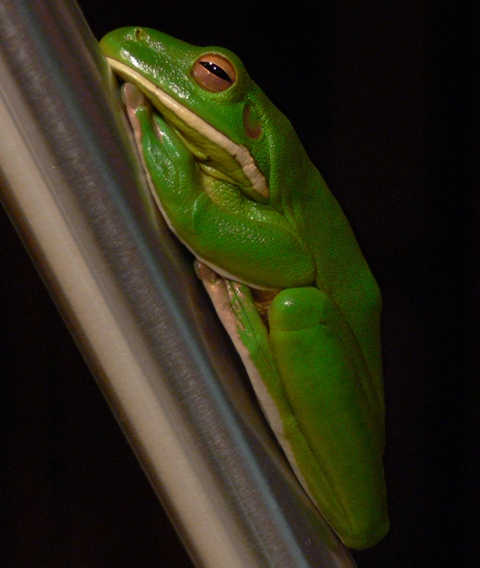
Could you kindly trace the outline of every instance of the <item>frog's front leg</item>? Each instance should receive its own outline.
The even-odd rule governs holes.
[[[175,218],[180,212],[184,215],[194,207],[197,199],[202,193],[202,188],[199,182],[200,170],[191,153],[175,130],[153,110],[150,103],[137,87],[130,83],[126,83],[122,90],[123,98],[135,139],[153,195],[160,210],[164,213],[164,202],[160,201],[159,194],[170,195],[174,196],[169,202],[171,209],[164,217],[169,224],[170,217]]]
[[[349,547],[361,549],[373,545],[387,532],[388,524],[385,509],[385,489],[382,460],[383,434],[377,431],[379,420],[374,415],[356,368],[358,364],[349,354],[342,341],[341,319],[328,296],[316,288],[300,288],[284,290],[274,298],[269,311],[269,331],[262,321],[249,288],[241,284],[221,278],[199,262],[196,268],[213,302],[245,365],[260,403],[276,436],[305,490],[340,537]]]

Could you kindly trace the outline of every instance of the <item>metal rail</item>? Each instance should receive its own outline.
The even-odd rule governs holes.
[[[156,228],[138,197],[142,184],[113,100],[109,100],[108,74],[93,37],[74,1],[3,0],[0,4],[0,164],[3,180],[2,200],[23,239],[160,499],[167,509],[195,564],[210,567],[354,567],[353,560],[311,505],[287,465],[244,382],[245,377],[193,271],[190,260],[162,224]]]

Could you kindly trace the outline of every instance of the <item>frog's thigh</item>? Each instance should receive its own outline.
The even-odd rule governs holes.
[[[362,548],[362,542],[355,542],[355,535],[370,533],[370,538],[385,522],[385,499],[382,462],[372,430],[368,404],[350,357],[332,326],[334,318],[329,316],[335,308],[327,295],[316,288],[296,288],[282,291],[275,299],[270,308],[270,337],[273,354],[287,397],[300,429],[325,477],[315,480],[307,480],[307,486],[322,510],[327,509],[345,526],[345,534],[335,526],[340,535],[350,546]],[[309,459],[299,455],[298,460]]]

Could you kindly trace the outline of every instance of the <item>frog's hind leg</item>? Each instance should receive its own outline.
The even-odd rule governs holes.
[[[296,455],[296,447],[292,446],[294,457],[300,470],[312,471],[317,465],[322,474],[317,476],[304,475],[308,491],[324,515],[345,543],[352,548],[364,548],[372,545],[385,535],[388,525],[382,458],[383,432],[377,432],[379,422],[359,375],[359,355],[349,353],[349,338],[345,339],[345,322],[328,295],[316,288],[295,288],[282,291],[274,300],[270,308],[270,342],[274,360],[288,401],[299,428],[311,452]],[[313,459],[317,464],[307,463]]]

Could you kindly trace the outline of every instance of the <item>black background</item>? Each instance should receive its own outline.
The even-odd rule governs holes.
[[[478,295],[479,63],[480,18],[477,2],[296,1],[291,3],[203,1],[149,2],[84,0],[80,3],[97,39],[113,28],[128,25],[151,26],[194,44],[227,46],[242,58],[254,79],[293,122],[313,161],[317,164],[347,214],[384,294],[383,334],[386,398],[388,411],[386,465],[392,527],[388,536],[375,548],[354,555],[360,568],[469,566],[477,548],[480,498],[478,493],[479,377],[478,339],[479,307]],[[0,220],[1,351],[2,493],[3,538],[0,550],[1,567],[157,567],[190,566],[190,562],[141,471],[3,211]]]

